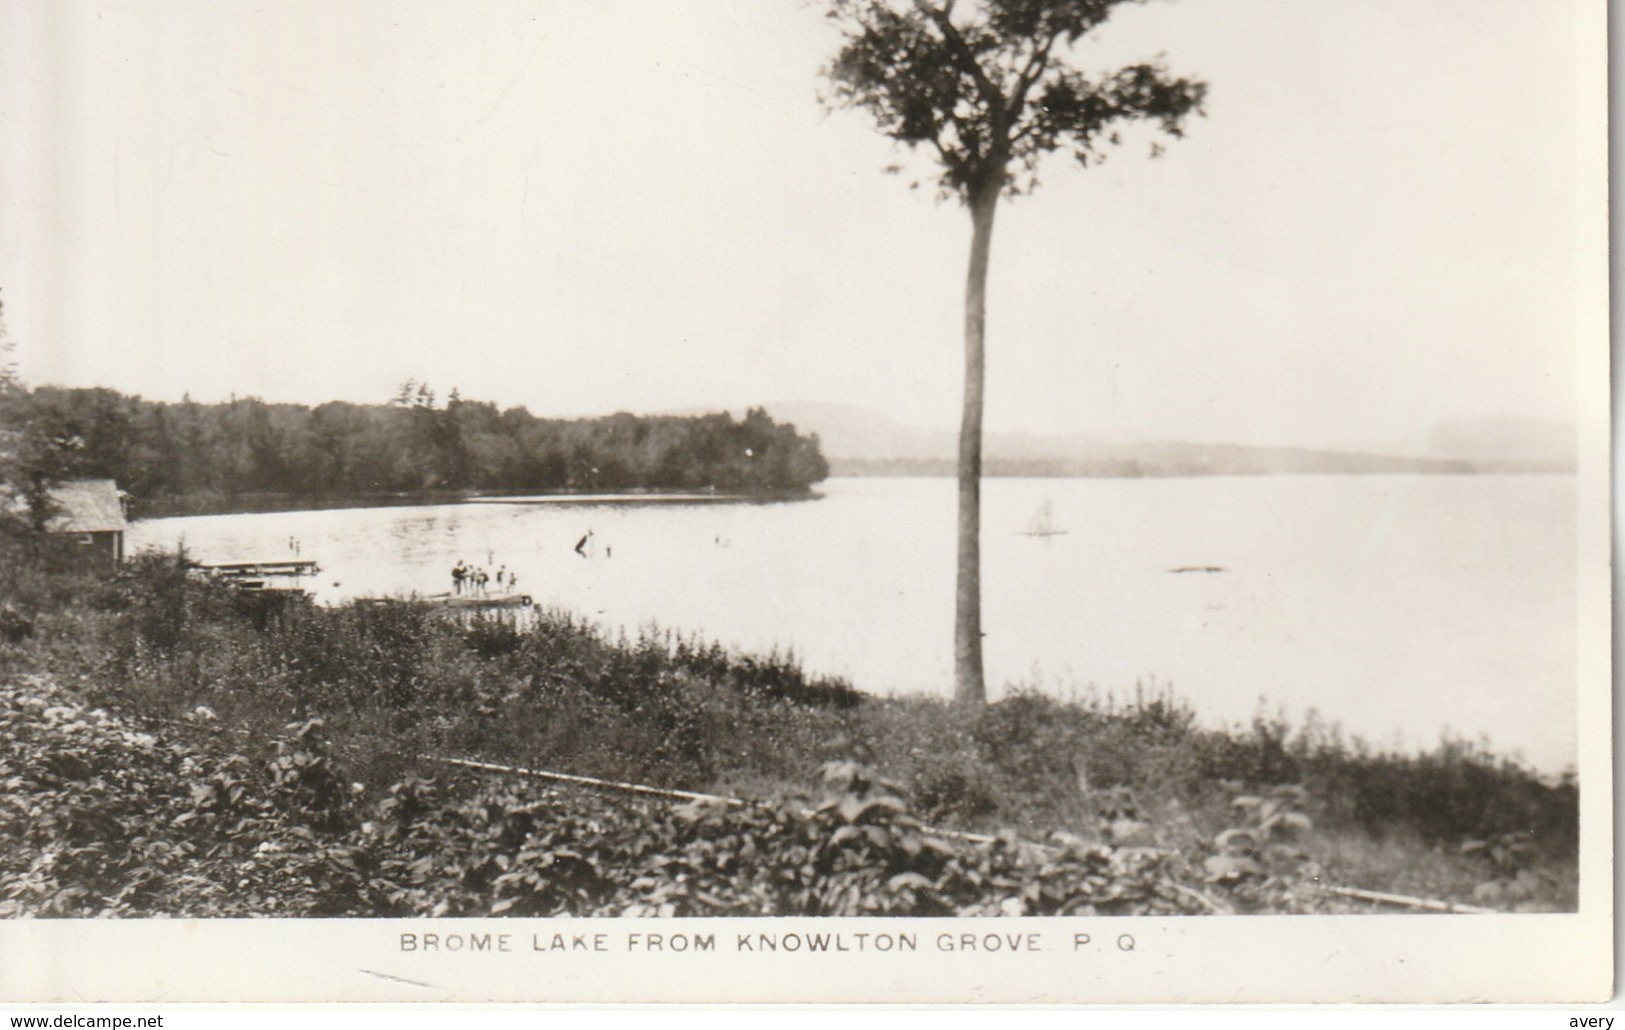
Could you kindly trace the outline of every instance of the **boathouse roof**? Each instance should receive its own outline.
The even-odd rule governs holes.
[[[78,533],[121,532],[127,527],[120,493],[113,479],[89,479],[63,482],[51,488],[49,494],[52,503],[59,511],[47,522],[47,528],[55,532]]]

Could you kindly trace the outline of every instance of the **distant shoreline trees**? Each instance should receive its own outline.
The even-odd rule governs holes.
[[[549,419],[452,394],[442,406],[427,387],[412,383],[390,404],[327,403],[312,407],[236,397],[225,403],[157,402],[107,389],[42,387],[12,391],[0,415],[0,428],[41,447],[22,447],[19,454],[49,455],[52,478],[112,477],[140,503],[210,500],[224,502],[247,494],[303,498],[372,493],[410,494],[461,491],[611,492],[633,490],[711,490],[748,494],[801,493],[829,474],[816,437],[804,436],[755,407],[739,420],[725,413],[696,416],[643,416],[621,413],[599,418]],[[73,446],[46,446],[53,441],[71,441]]]

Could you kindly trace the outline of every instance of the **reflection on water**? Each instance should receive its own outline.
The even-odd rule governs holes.
[[[1210,719],[1247,720],[1263,697],[1297,715],[1312,707],[1379,744],[1431,744],[1446,725],[1557,769],[1575,754],[1574,481],[1560,476],[1307,476],[1144,480],[989,480],[984,487],[984,629],[990,690],[1019,681],[1057,692],[1093,687],[1122,694],[1142,682],[1169,683]],[[462,563],[518,579],[511,589],[585,614],[608,627],[634,629],[655,622],[751,650],[792,649],[811,670],[844,675],[867,691],[951,695],[954,483],[946,479],[849,479],[827,482],[820,500],[770,504],[551,503],[522,501],[156,519],[132,525],[131,546],[184,544],[201,561],[315,557],[323,569],[311,588],[319,600],[451,592],[453,566]],[[1047,503],[1046,535],[1030,532]]]

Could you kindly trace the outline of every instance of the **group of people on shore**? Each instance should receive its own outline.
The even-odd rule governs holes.
[[[511,593],[517,586],[517,574],[507,570],[505,565],[499,567],[493,577],[487,566],[474,566],[464,560],[459,560],[451,571],[454,596],[490,597],[492,579],[496,583],[496,591],[502,594]]]

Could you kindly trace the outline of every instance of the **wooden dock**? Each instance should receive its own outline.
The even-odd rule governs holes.
[[[466,610],[513,609],[533,607],[531,595],[520,594],[495,597],[481,597],[459,596],[432,598],[429,602],[446,608]]]
[[[316,575],[320,570],[315,560],[266,560],[264,561],[222,562],[213,563],[195,562],[193,567],[210,574],[233,578],[242,577],[266,577]]]
[[[438,594],[428,596],[355,598],[355,604],[372,606],[395,605],[420,605],[457,611],[471,611],[525,609],[535,606],[532,597],[526,594],[485,597]]]

